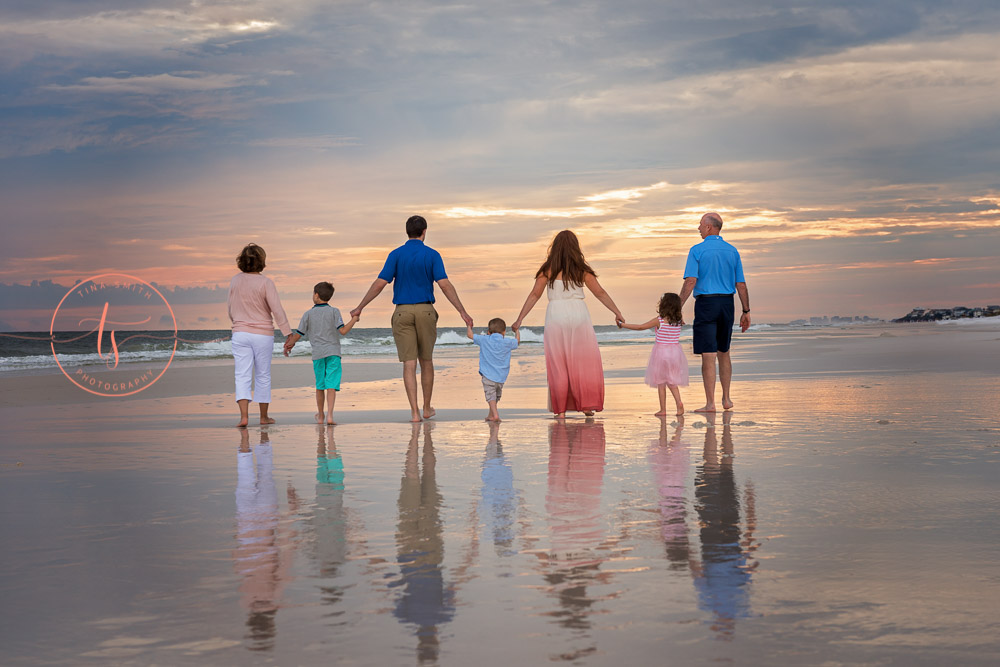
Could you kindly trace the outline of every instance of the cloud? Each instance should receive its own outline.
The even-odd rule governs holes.
[[[302,150],[328,150],[345,147],[362,145],[360,139],[356,137],[329,135],[318,135],[314,136],[290,137],[274,137],[251,140],[248,145],[270,148],[276,148]]]
[[[891,284],[890,273],[933,272],[938,266],[905,263],[915,258],[954,257],[971,271],[982,270],[974,248],[996,243],[1000,127],[995,108],[1000,71],[996,42],[1000,9],[984,2],[814,3],[720,1],[708,4],[630,0],[614,3],[383,3],[256,0],[238,3],[106,0],[34,2],[12,0],[0,8],[0,112],[0,188],[11,227],[0,250],[0,278],[8,282],[45,278],[65,282],[105,267],[137,271],[164,284],[207,287],[228,281],[237,247],[253,238],[266,246],[283,290],[331,277],[345,293],[366,288],[411,211],[429,215],[432,242],[447,253],[449,273],[470,290],[499,281],[480,264],[489,255],[510,271],[532,273],[554,232],[575,228],[610,281],[673,270],[686,251],[700,213],[717,209],[761,276],[778,286],[782,268],[817,263],[817,275],[838,283],[854,263]]]
[[[180,72],[175,74],[167,73],[145,76],[101,77],[86,77],[78,83],[65,85],[49,84],[43,89],[59,92],[79,91],[106,94],[128,94],[153,95],[182,92],[198,92],[211,91],[263,83],[263,80],[252,81],[247,77],[228,74],[211,74],[203,72]]]

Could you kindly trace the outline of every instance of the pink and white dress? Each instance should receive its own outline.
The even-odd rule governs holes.
[[[688,386],[689,382],[688,362],[679,341],[681,326],[666,323],[663,319],[658,317],[658,324],[655,341],[649,359],[645,375],[645,383],[653,388],[661,385]]]
[[[594,329],[584,298],[583,287],[570,284],[568,289],[560,278],[546,291],[549,301],[546,313],[544,333],[544,348],[549,395],[549,410],[556,414],[568,411],[602,411],[604,399],[604,379],[602,362]]]

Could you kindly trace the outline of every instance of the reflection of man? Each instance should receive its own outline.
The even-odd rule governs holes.
[[[423,399],[422,418],[431,418],[436,412],[431,406],[434,377],[432,354],[436,338],[436,324],[439,316],[434,308],[434,282],[438,284],[446,297],[457,310],[466,324],[471,327],[474,322],[464,308],[454,287],[448,279],[440,254],[424,244],[427,226],[426,220],[420,216],[412,216],[406,221],[407,242],[390,253],[381,271],[358,306],[350,314],[359,318],[363,308],[382,292],[386,285],[393,282],[393,303],[397,305],[390,321],[399,359],[404,365],[403,374],[404,386],[410,406],[412,423],[422,421],[417,401],[416,368],[419,359]]]
[[[440,515],[442,497],[437,488],[435,476],[435,457],[431,434],[432,422],[423,424],[424,440],[422,458],[418,442],[421,425],[414,424],[406,456],[398,503],[399,519],[396,535],[397,554],[403,590],[396,604],[394,615],[402,622],[416,625],[418,638],[417,657],[419,663],[436,662],[439,654],[438,627],[452,620],[455,610],[452,589],[445,584],[443,573],[444,547],[443,527]]]
[[[700,526],[700,536],[702,556],[700,568],[695,571],[695,585],[699,599],[699,607],[713,615],[713,629],[723,638],[730,638],[735,630],[737,619],[750,616],[750,588],[753,565],[750,556],[755,548],[753,533],[755,523],[752,485],[747,484],[743,517],[747,527],[741,536],[741,505],[733,468],[733,447],[730,424],[732,413],[724,413],[723,418],[722,452],[716,437],[715,416],[710,414],[705,436],[704,461],[696,470],[695,486],[696,510]]]
[[[742,305],[741,330],[745,332],[751,324],[749,298],[740,257],[735,247],[723,240],[720,234],[723,223],[720,215],[711,211],[700,219],[699,232],[704,241],[690,248],[684,272],[684,283],[680,294],[682,306],[693,292],[695,299],[695,317],[693,327],[693,352],[702,356],[702,374],[707,404],[694,412],[715,412],[716,359],[718,362],[718,373],[723,392],[722,403],[724,410],[732,410],[733,404],[730,395],[732,365],[729,353],[734,319],[734,292],[738,292]]]

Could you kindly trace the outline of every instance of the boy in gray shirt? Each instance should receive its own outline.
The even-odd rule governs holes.
[[[303,315],[298,326],[287,339],[284,345],[284,355],[287,357],[297,341],[304,336],[310,340],[316,381],[316,391],[317,411],[315,418],[317,423],[335,424],[333,417],[336,392],[340,390],[342,374],[340,337],[350,331],[359,319],[356,315],[345,325],[339,310],[328,303],[335,290],[330,282],[322,282],[315,285],[313,296],[314,306]]]

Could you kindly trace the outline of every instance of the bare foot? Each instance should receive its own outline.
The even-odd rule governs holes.
[[[268,417],[261,417],[260,422],[261,425],[266,425],[273,424],[275,423],[275,419]]]
[[[429,419],[436,415],[436,410],[428,407],[429,408],[424,408],[423,413],[423,419]]]
[[[315,420],[318,424],[322,424],[325,416],[324,413],[322,413],[318,412],[314,414],[314,418]]]
[[[412,413],[410,421],[410,423],[418,423],[422,421],[421,417],[419,413]]]
[[[338,423],[333,420],[332,413],[326,420],[326,424],[329,425],[335,425]]]
[[[729,399],[724,399],[723,402],[723,406],[724,410],[732,410],[734,406],[733,402]]]
[[[694,412],[699,413],[713,413],[717,411],[714,405],[707,405],[705,406],[694,410]]]
[[[557,419],[565,419],[565,412],[561,412],[563,413],[558,413],[554,415],[554,418]]]
[[[588,417],[590,417],[594,416],[595,412],[592,410],[586,410],[588,411],[583,411],[583,414]]]
[[[654,413],[654,416],[661,417],[665,417],[667,414],[665,410],[664,411],[660,411],[656,413]]]
[[[676,414],[677,416],[681,416],[683,415],[685,411],[683,405],[679,405],[678,407],[677,405],[677,410]]]
[[[240,421],[236,426],[238,428],[246,428],[248,424],[248,417],[242,417]]]

